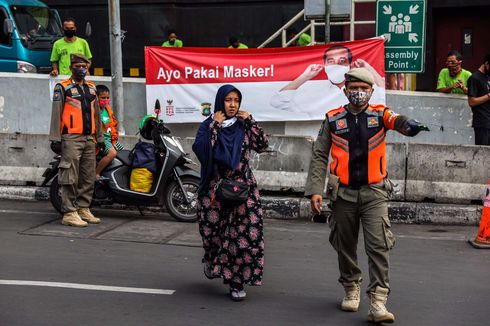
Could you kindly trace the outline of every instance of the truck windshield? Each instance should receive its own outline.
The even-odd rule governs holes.
[[[62,36],[59,20],[54,11],[51,10],[45,7],[23,6],[11,6],[10,8],[14,18],[20,37],[24,44],[31,48],[36,48],[35,44],[39,41],[49,41],[50,44],[54,39]]]

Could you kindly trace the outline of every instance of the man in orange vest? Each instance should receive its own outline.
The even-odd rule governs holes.
[[[339,282],[344,286],[345,294],[340,307],[345,311],[357,311],[360,299],[361,272],[357,262],[357,246],[360,223],[364,232],[365,249],[368,256],[370,281],[367,289],[370,299],[368,320],[372,322],[394,322],[394,315],[387,310],[385,306],[389,291],[389,250],[393,247],[395,239],[390,229],[387,202],[393,191],[392,183],[387,179],[385,134],[388,129],[395,130],[407,136],[414,136],[427,128],[416,121],[395,113],[383,105],[370,105],[369,100],[373,90],[374,79],[371,73],[364,68],[352,68],[345,76],[345,87],[344,92],[350,104],[332,110],[327,113],[314,146],[305,192],[305,196],[311,198],[311,207],[316,214],[320,214],[323,201],[322,196],[326,178],[330,152],[332,157],[326,195],[332,203],[332,215],[329,221],[331,231],[329,239],[337,253],[340,272]]]
[[[117,152],[123,150],[123,145],[118,140],[119,135],[117,130],[118,125],[117,121],[110,106],[110,91],[105,85],[97,85],[97,94],[99,101],[99,105],[101,112],[101,118],[104,134],[105,151],[103,153],[105,156],[98,162],[96,169],[96,178],[100,179],[100,174],[113,160],[117,156]]]
[[[94,216],[89,209],[94,189],[96,157],[95,151],[96,143],[99,148],[104,149],[103,135],[101,131],[100,112],[95,85],[91,82],[85,80],[90,62],[85,56],[78,54],[72,54],[70,58],[70,69],[72,73],[71,77],[56,85],[53,95],[52,113],[49,138],[51,142],[51,148],[56,153],[61,154],[59,168],[58,181],[61,186],[62,208],[63,214],[62,225],[85,227],[89,223],[95,224],[100,223],[100,219]]]

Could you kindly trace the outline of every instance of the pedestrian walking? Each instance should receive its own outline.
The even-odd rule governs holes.
[[[214,113],[200,125],[193,148],[201,164],[201,182],[198,192],[198,203],[197,212],[204,251],[204,275],[209,278],[222,278],[229,285],[231,300],[240,301],[246,297],[244,285],[258,286],[262,284],[262,278],[264,263],[263,210],[256,181],[249,165],[251,151],[262,152],[268,147],[267,137],[250,114],[240,109],[242,98],[241,92],[232,85],[224,85],[218,89],[215,102]]]
[[[466,94],[468,93],[467,84],[468,80],[471,75],[471,72],[462,68],[462,61],[463,57],[458,51],[452,50],[447,54],[446,63],[446,67],[441,70],[438,77],[437,86],[437,91],[443,93]]]
[[[117,155],[118,152],[124,149],[123,145],[118,141],[119,137],[118,128],[118,122],[114,114],[110,105],[110,93],[109,88],[103,85],[96,85],[97,93],[99,104],[101,121],[103,130],[105,149],[103,153],[104,157],[98,162],[96,169],[96,179],[99,179],[101,173],[113,160]]]
[[[75,19],[71,18],[66,18],[63,22],[64,37],[58,40],[54,43],[51,55],[52,69],[50,75],[54,77],[61,75],[71,75],[70,66],[70,62],[71,54],[82,54],[85,58],[89,59],[88,68],[90,68],[92,55],[90,48],[86,40],[76,36],[77,29]]]
[[[345,289],[345,296],[340,304],[343,311],[357,311],[360,300],[361,271],[357,262],[357,247],[359,228],[361,223],[364,233],[365,250],[368,257],[370,281],[367,290],[370,300],[368,320],[374,322],[393,322],[395,317],[385,307],[390,290],[389,279],[389,251],[394,245],[395,240],[390,228],[387,204],[393,190],[391,182],[387,179],[385,134],[388,129],[395,130],[407,136],[414,136],[427,128],[416,121],[395,113],[383,105],[370,105],[369,100],[373,90],[374,78],[366,68],[354,68],[345,74],[345,94],[350,104],[332,110],[327,113],[314,146],[305,192],[305,196],[311,198],[311,207],[316,214],[320,214],[323,202],[322,198],[330,152],[333,160],[330,167],[327,189],[327,196],[332,204],[332,215],[329,221],[331,230],[329,239],[333,247],[337,251],[340,274],[339,281]]]
[[[473,114],[472,125],[474,129],[475,139],[475,145],[485,145],[490,146],[490,54],[487,54],[484,59],[483,63],[479,68],[479,69],[472,74],[468,81],[468,102]]]
[[[102,151],[105,149],[103,136],[101,131],[100,112],[95,85],[91,82],[85,80],[90,60],[81,54],[72,54],[70,67],[72,74],[70,78],[56,85],[54,90],[49,138],[51,142],[51,148],[56,153],[61,154],[61,159],[59,165],[58,181],[61,186],[62,210],[63,214],[62,225],[82,227],[87,226],[87,222],[94,224],[100,223],[100,219],[95,217],[90,211],[89,207],[91,202],[94,189],[96,161],[96,143]]]

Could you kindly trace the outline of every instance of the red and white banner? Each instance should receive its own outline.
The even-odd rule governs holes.
[[[206,102],[212,104],[211,113],[214,109],[215,96],[219,87],[225,84],[231,84],[240,90],[243,96],[241,109],[248,111],[259,121],[280,121],[323,120],[327,111],[348,103],[344,93],[344,74],[352,67],[365,67],[372,73],[375,80],[374,90],[370,104],[385,104],[384,65],[384,38],[378,38],[358,41],[333,43],[318,46],[302,47],[256,49],[199,48],[179,48],[145,47],[145,56],[147,104],[148,112],[152,114],[156,98],[161,102],[163,119],[169,123],[192,122],[200,122],[205,118],[201,113],[201,105]]]

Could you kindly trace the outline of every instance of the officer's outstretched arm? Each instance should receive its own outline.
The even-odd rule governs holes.
[[[403,135],[412,137],[416,135],[423,130],[430,131],[428,127],[422,124],[414,119],[409,119],[408,117],[394,113],[390,108],[386,108],[383,115],[384,124],[388,129],[392,129],[397,131]]]
[[[430,131],[430,129],[426,126],[422,124],[418,121],[414,119],[409,119],[404,123],[403,127],[403,131],[401,133],[407,136],[408,136],[412,137],[417,135],[420,131]]]

